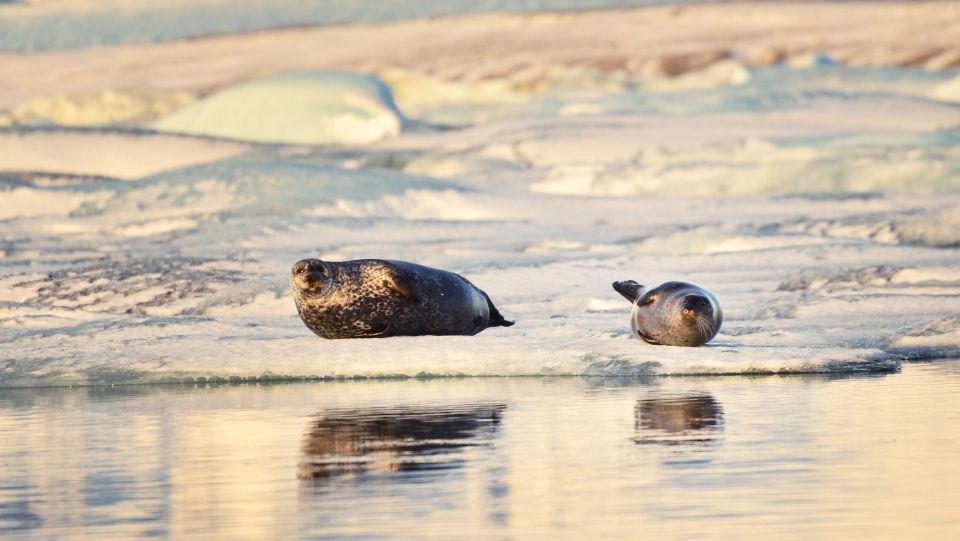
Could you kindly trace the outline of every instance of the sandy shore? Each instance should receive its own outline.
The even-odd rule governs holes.
[[[960,66],[960,6],[955,2],[902,2],[822,4],[798,3],[755,3],[643,8],[572,13],[496,14],[448,17],[383,24],[281,29],[238,35],[229,35],[169,43],[126,45],[78,50],[0,55],[0,80],[4,81],[0,108],[7,108],[40,95],[99,92],[111,89],[154,88],[205,93],[239,81],[291,70],[329,68],[368,72],[400,67],[448,80],[468,81],[505,79],[516,89],[532,89],[552,78],[563,78],[563,70],[594,70],[607,73],[677,76],[731,58],[750,66],[762,66],[784,60],[804,61],[804,55],[820,52],[849,65],[912,66],[935,70]]]

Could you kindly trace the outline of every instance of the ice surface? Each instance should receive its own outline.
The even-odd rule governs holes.
[[[573,198],[564,196],[478,193],[446,186],[405,188],[406,176],[395,173],[348,172],[315,165],[296,178],[289,166],[271,163],[233,166],[250,183],[230,182],[229,167],[215,170],[234,190],[202,192],[220,206],[208,206],[188,197],[161,176],[140,183],[124,183],[122,192],[69,221],[99,226],[53,239],[36,233],[28,224],[43,225],[40,218],[9,219],[3,229],[10,242],[0,311],[4,380],[8,384],[178,380],[190,378],[319,377],[456,375],[770,373],[893,369],[901,357],[931,348],[948,353],[954,328],[933,325],[958,311],[955,251],[785,230],[829,216],[861,217],[943,204],[941,199],[908,199],[898,195],[860,199],[760,199],[736,202],[689,198]],[[516,327],[488,330],[475,337],[428,337],[357,341],[327,341],[311,335],[297,318],[287,286],[288,265],[303,256],[404,258],[460,272],[487,291]],[[719,295],[727,317],[720,335],[709,347],[693,349],[648,346],[628,336],[629,306],[608,285],[625,277],[653,283],[680,278],[703,284]],[[340,193],[352,202],[400,190],[409,201],[440,199],[447,205],[414,217],[380,210],[337,217],[315,211],[312,204],[363,178],[367,183]],[[127,235],[128,220],[181,215],[192,221],[190,228],[146,234],[133,245]],[[271,173],[298,185],[328,183],[323,197],[284,200],[282,187],[269,202]],[[489,208],[487,220],[450,219],[461,200],[465,209]],[[143,216],[124,209],[143,205]],[[208,176],[197,171],[182,178],[197,179]]]
[[[960,102],[960,75],[955,77],[936,86],[931,92],[930,97],[938,100],[950,102]]]
[[[139,130],[67,128],[52,127],[32,129],[0,129],[0,172],[53,173],[63,175],[105,177],[121,179],[135,178],[169,169],[224,159],[248,151],[252,146],[244,143],[171,135]]]
[[[31,100],[14,107],[5,115],[7,123],[25,125],[41,125],[45,124],[90,126],[149,121],[167,114],[196,100],[196,96],[187,91],[141,90],[110,90],[89,94],[43,96]]]
[[[895,370],[902,360],[960,356],[960,138],[960,109],[941,91],[956,73],[847,65],[865,53],[833,51],[829,61],[796,48],[715,52],[716,43],[684,53],[666,51],[625,70],[570,63],[569,50],[531,53],[527,67],[490,53],[445,70],[425,51],[421,70],[404,57],[394,67],[371,64],[357,72],[307,71],[269,44],[242,61],[215,54],[238,38],[225,36],[215,47],[209,40],[137,49],[140,67],[159,88],[209,95],[155,125],[195,136],[149,131],[142,124],[89,128],[9,126],[0,135],[0,386],[215,379],[483,375],[659,375],[873,371]],[[298,319],[288,287],[289,266],[303,257],[404,259],[461,273],[487,292],[514,327],[490,329],[474,337],[420,337],[330,342],[312,335]],[[649,284],[686,279],[716,293],[726,317],[716,341],[703,348],[655,347],[629,336],[630,306],[609,285],[625,278]],[[64,76],[76,56],[49,53],[36,58],[69,86],[133,88],[117,83],[132,74]],[[439,26],[423,22],[379,28],[356,48],[373,47],[382,36],[426,31],[448,39],[476,30],[458,19]],[[514,20],[538,48],[555,42],[540,27],[568,27],[567,14]],[[92,53],[93,66],[133,52],[122,48]],[[274,58],[289,74],[256,72],[264,58]],[[29,80],[11,77],[13,95],[31,95]],[[194,54],[198,64],[171,71],[167,62]]]
[[[376,78],[353,73],[330,71],[307,71],[290,73],[230,87],[154,122],[153,127],[161,130],[253,141],[314,144],[345,143],[366,143],[399,134],[403,120],[394,102],[389,88]]]

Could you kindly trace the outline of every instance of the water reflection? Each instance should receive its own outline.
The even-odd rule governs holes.
[[[956,492],[957,462],[949,458],[960,444],[960,431],[944,429],[944,413],[960,410],[960,383],[956,363],[906,364],[903,373],[884,377],[856,376],[661,378],[652,382],[598,378],[511,378],[335,382],[277,385],[156,386],[0,391],[0,538],[123,540],[148,537],[180,539],[440,539],[693,538],[708,525],[716,537],[735,539],[947,539],[960,527],[949,498]],[[302,469],[307,482],[292,475]]]
[[[635,406],[635,426],[636,434],[635,441],[640,444],[685,445],[706,445],[715,443],[723,433],[723,408],[710,394],[692,394],[680,396],[649,398],[638,400]]]
[[[335,410],[319,414],[310,422],[303,444],[303,459],[298,467],[300,479],[315,480],[353,474],[382,474],[404,472],[441,471],[456,468],[465,462],[466,448],[489,445],[489,440],[496,432],[506,406],[502,404],[480,405],[446,406],[442,409],[393,408],[389,409]]]

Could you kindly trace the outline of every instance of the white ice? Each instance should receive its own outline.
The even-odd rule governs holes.
[[[310,71],[290,73],[235,86],[214,94],[154,122],[152,126],[160,130],[252,141],[312,144],[362,144],[397,135],[401,130],[402,118],[395,105],[389,88],[375,78],[347,72]]]

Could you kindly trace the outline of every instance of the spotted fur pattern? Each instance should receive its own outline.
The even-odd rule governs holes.
[[[318,335],[325,338],[356,338],[425,335],[473,335],[491,326],[508,326],[514,324],[504,319],[485,293],[464,278],[456,274],[407,262],[371,259],[336,262],[307,259],[294,264],[291,270],[291,282],[296,308],[305,325]]]
[[[654,288],[647,288],[631,280],[613,283],[613,288],[633,303],[631,318],[631,328],[634,336],[648,343],[659,345],[686,346],[701,346],[715,337],[721,326],[723,317],[719,302],[712,293],[696,285],[683,282],[667,282]]]

